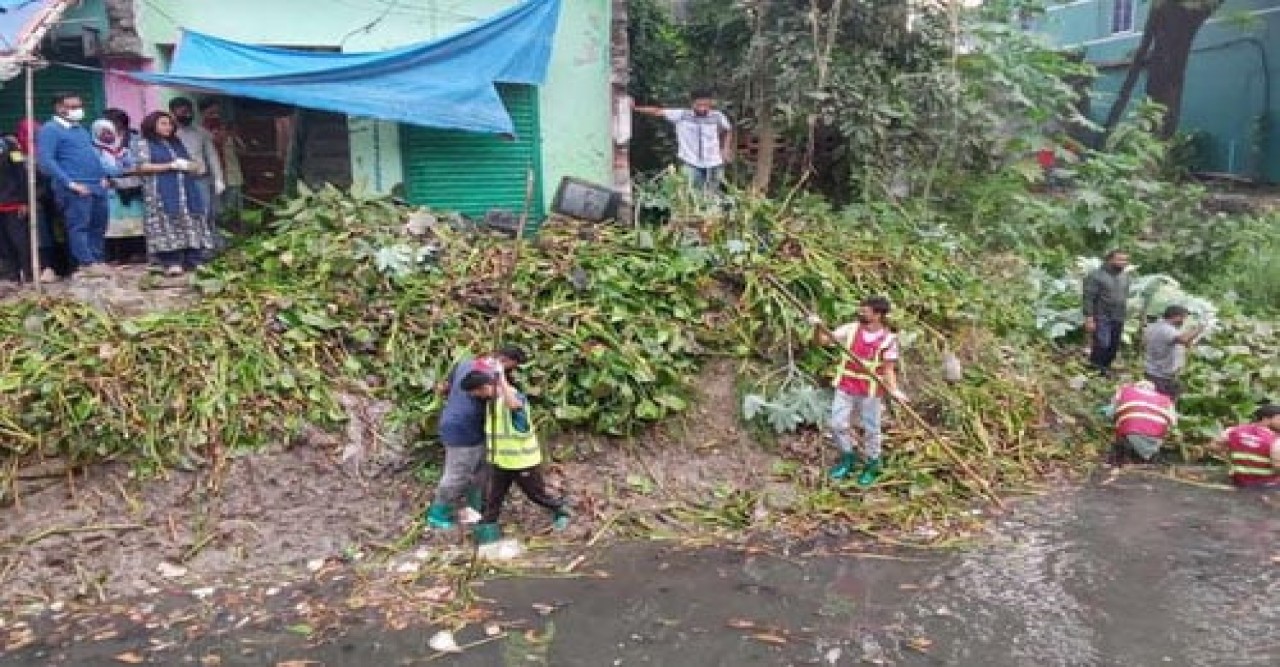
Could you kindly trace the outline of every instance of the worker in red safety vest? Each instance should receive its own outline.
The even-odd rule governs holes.
[[[1253,422],[1228,429],[1214,442],[1226,449],[1229,456],[1231,481],[1238,487],[1280,487],[1280,405],[1269,404],[1259,407],[1254,413]]]
[[[838,481],[847,478],[861,465],[863,469],[857,480],[859,486],[870,487],[880,476],[882,448],[881,420],[884,398],[889,397],[906,404],[908,398],[898,387],[896,365],[900,355],[897,335],[890,330],[885,319],[890,310],[890,303],[885,297],[869,297],[861,303],[857,312],[857,321],[840,326],[828,336],[820,319],[811,315],[810,322],[815,325],[815,341],[821,345],[838,345],[842,352],[840,364],[836,374],[830,422],[833,439],[840,451],[840,461],[828,472],[831,478]],[[859,422],[864,462],[856,453],[852,420],[856,414]]]
[[[1112,405],[1115,423],[1115,439],[1108,457],[1108,463],[1114,465],[1138,462],[1152,462],[1156,457],[1164,440],[1177,419],[1172,399],[1156,390],[1152,382],[1145,380],[1120,387],[1113,398]]]

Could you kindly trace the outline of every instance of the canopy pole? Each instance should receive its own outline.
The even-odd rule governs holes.
[[[34,76],[35,68],[29,58],[25,65],[25,117],[26,149],[25,163],[27,180],[28,216],[32,273],[29,277],[33,284],[37,293],[43,293],[42,270],[40,258],[39,219],[39,205],[37,192],[36,157],[35,143]]]

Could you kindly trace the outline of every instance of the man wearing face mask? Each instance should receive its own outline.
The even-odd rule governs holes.
[[[216,220],[219,213],[218,202],[226,187],[220,159],[213,136],[209,131],[195,123],[195,107],[190,99],[183,97],[173,98],[169,104],[169,110],[178,123],[177,136],[192,159],[200,165],[200,169],[196,172],[196,183],[208,207],[206,212],[209,220]]]
[[[1126,272],[1129,260],[1128,254],[1117,249],[1107,253],[1102,266],[1088,275],[1084,280],[1082,305],[1085,331],[1091,335],[1090,364],[1104,377],[1110,375],[1112,365],[1118,353],[1127,315],[1127,306],[1130,288],[1130,279]]]
[[[60,93],[54,97],[54,118],[40,128],[36,143],[38,167],[49,179],[55,200],[64,217],[70,252],[77,265],[79,274],[90,277],[110,274],[106,262],[105,240],[109,219],[107,175],[89,131],[82,125],[85,115],[83,99],[76,93]]]
[[[817,316],[810,317],[810,323],[815,326],[815,341],[821,345],[838,345],[841,351],[840,366],[836,373],[830,423],[833,438],[840,451],[840,460],[828,473],[833,480],[840,481],[852,474],[858,466],[863,466],[857,484],[863,487],[871,486],[880,475],[882,450],[881,418],[884,398],[889,396],[902,403],[907,403],[907,397],[898,386],[896,367],[900,354],[897,336],[889,328],[885,320],[890,310],[890,303],[885,297],[871,297],[862,301],[857,309],[857,322],[845,324],[828,334]],[[860,428],[863,459],[856,451],[852,420],[856,414]]]

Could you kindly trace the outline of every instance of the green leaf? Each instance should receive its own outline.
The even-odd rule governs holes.
[[[769,406],[769,403],[764,396],[756,394],[749,394],[744,396],[742,408],[744,418],[749,421],[754,419],[763,412],[765,408]]]
[[[635,411],[636,417],[643,420],[652,421],[659,419],[663,416],[663,410],[658,404],[648,399],[644,399],[636,406]]]
[[[651,494],[654,489],[654,483],[649,477],[636,474],[626,476],[626,483],[630,488],[639,493],[645,495]]]
[[[688,405],[686,401],[678,396],[670,394],[656,396],[655,400],[658,404],[671,410],[677,412],[683,411],[687,409]]]

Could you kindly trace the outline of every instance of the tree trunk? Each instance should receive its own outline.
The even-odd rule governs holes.
[[[771,19],[772,0],[761,0],[756,6],[756,19],[753,32],[753,42],[756,49],[754,54],[753,98],[753,110],[756,122],[757,149],[751,186],[753,192],[763,194],[768,193],[774,169],[776,134],[774,119],[775,103],[773,87],[771,83],[772,62],[770,56],[772,46],[764,37],[766,27]]]
[[[1166,111],[1159,133],[1162,138],[1170,138],[1176,132],[1180,118],[1182,96],[1187,66],[1195,37],[1207,19],[1222,4],[1222,0],[1164,0],[1153,3],[1143,34],[1118,95],[1105,123],[1104,132],[1108,135],[1120,121],[1128,107],[1139,76],[1145,68],[1147,74],[1146,93],[1149,98],[1163,105]]]
[[[1155,38],[1147,66],[1147,95],[1154,101],[1163,105],[1166,111],[1159,133],[1162,138],[1171,138],[1178,128],[1187,66],[1193,42],[1198,31],[1220,3],[1194,3],[1189,6],[1180,2],[1166,0],[1155,7],[1152,11],[1163,15],[1159,31]]]
[[[771,183],[771,178],[774,170],[777,141],[777,134],[773,117],[773,107],[771,98],[764,97],[756,109],[756,128],[757,150],[751,189],[755,193],[763,195],[767,194]]]
[[[812,33],[816,78],[815,92],[827,93],[833,48],[838,38],[841,18],[843,11],[843,0],[832,0],[829,4],[823,0],[811,0],[809,16]],[[813,176],[819,113],[809,113],[806,151],[804,161],[805,177]],[[821,20],[825,14],[827,21],[824,32]],[[818,105],[824,105],[828,102],[823,100]]]
[[[1147,63],[1153,40],[1158,28],[1157,23],[1160,13],[1153,8],[1148,17],[1139,45],[1134,53],[1125,78],[1105,121],[1102,139],[1099,144],[1105,143],[1106,136],[1110,134],[1122,118],[1129,105],[1139,77]]]

